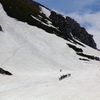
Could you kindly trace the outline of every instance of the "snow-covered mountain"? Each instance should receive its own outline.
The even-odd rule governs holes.
[[[85,28],[81,27],[75,20],[67,16],[62,15],[55,12],[34,1],[30,0],[0,0],[3,5],[4,8],[7,13],[10,17],[13,17],[20,21],[27,22],[28,24],[36,26],[43,29],[44,30],[50,33],[53,33],[59,36],[64,38],[65,39],[69,38],[70,37],[71,39],[71,34],[77,38],[82,42],[89,46],[94,48],[97,49],[96,44],[93,38],[93,36],[86,31]],[[34,19],[33,17],[34,15]]]
[[[99,59],[100,55],[100,51],[97,50],[90,47],[83,43],[78,40],[70,33],[71,37],[67,37],[66,39],[60,37],[61,32],[60,32],[59,28],[54,25],[52,21],[48,18],[49,13],[50,14],[49,10],[44,8],[43,12],[39,13],[40,12],[33,13],[28,10],[30,15],[30,16],[27,15],[23,12],[18,14],[20,15],[16,15],[17,12],[10,12],[14,15],[12,17],[7,15],[10,15],[3,9],[7,9],[9,8],[4,8],[2,4],[13,3],[8,0],[5,0],[8,2],[1,2],[4,0],[0,0],[0,55],[0,67],[5,70],[6,70],[13,74],[9,76],[7,75],[0,74],[0,100],[66,100],[64,99],[71,100],[99,100],[100,98],[99,87],[100,89],[100,74],[99,67],[100,63]],[[70,72],[71,76],[72,77],[69,77],[65,78],[60,81],[59,82],[59,78],[63,75],[69,74]],[[13,7],[9,5],[10,10],[11,9],[19,9],[14,5]],[[21,7],[23,5],[20,5],[20,8],[24,11],[25,6]],[[42,14],[42,13],[46,13],[46,17]],[[23,3],[19,0],[15,0],[20,2],[20,4]],[[26,15],[25,16],[19,16],[22,14]],[[19,17],[19,20],[18,18],[14,17],[15,16]],[[16,4],[19,2],[15,2]],[[27,20],[26,22],[24,21]]]

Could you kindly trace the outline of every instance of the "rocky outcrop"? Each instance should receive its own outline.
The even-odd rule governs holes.
[[[82,42],[91,47],[97,49],[96,44],[93,38],[93,35],[89,34],[86,30],[85,28],[80,26],[79,23],[78,23],[73,19],[67,16],[65,17],[67,18],[63,17],[64,16],[53,11],[51,11],[50,19],[55,23],[58,24],[59,28],[59,29],[62,33],[61,37],[63,35],[64,38],[69,37],[71,37],[70,33],[77,38]],[[22,0],[27,3],[39,11],[42,9],[38,6],[44,6],[34,1],[30,0]],[[48,9],[47,7],[46,9]]]
[[[40,4],[32,0],[21,0],[25,2],[36,9],[40,11],[41,10],[39,6]]]
[[[1,68],[0,69],[0,73],[6,75],[12,75],[12,73],[10,73],[10,72],[5,70]]]
[[[67,16],[65,18],[64,16],[53,11],[52,11],[49,9],[51,11],[51,15],[49,16],[49,20],[51,20],[53,25],[53,26],[57,27],[57,28],[56,32],[55,30],[50,28],[51,27],[43,26],[42,24],[40,25],[41,24],[37,22],[34,20],[33,22],[33,18],[26,14],[25,16],[24,14],[25,18],[22,17],[22,18],[19,17],[22,16],[22,13],[23,12],[18,11],[18,13],[20,12],[21,14],[20,16],[19,16],[15,14],[13,16],[10,10],[12,9],[8,10],[8,9],[9,8],[5,9],[9,11],[10,14],[7,14],[11,16],[11,17],[15,17],[16,19],[29,23],[27,24],[38,26],[40,28],[42,28],[47,31],[51,33],[54,33],[59,36],[66,39],[69,37],[70,39],[72,36],[72,35],[78,39],[82,42],[91,47],[97,49],[96,44],[93,38],[93,36],[86,31],[85,28],[81,27],[75,20]],[[44,6],[32,0],[20,0],[23,1],[29,5],[37,11],[38,13],[41,12],[41,7],[39,6],[43,6],[44,7]],[[47,8],[45,7],[47,9],[49,8]]]
[[[0,31],[3,31],[1,25],[0,26]]]
[[[93,38],[93,35],[89,34],[85,29],[85,28],[80,26],[75,20],[67,16],[66,17],[62,17],[64,16],[53,11],[51,11],[51,15],[49,17],[52,21],[54,23],[58,26],[60,31],[61,31],[61,37],[65,38],[66,40],[66,37],[71,37],[71,34],[77,38],[82,42],[91,47],[97,49],[96,44]],[[44,6],[34,1],[30,0],[21,0],[27,3],[34,8],[39,11],[41,11],[40,5],[41,6],[43,6],[44,7]],[[49,8],[47,8],[45,7],[47,9]]]
[[[84,27],[80,27],[80,25],[75,21],[69,17],[66,17],[67,22],[68,20],[68,25],[70,28],[71,33],[76,37],[81,40],[81,41],[87,45],[96,49],[96,47],[97,49],[96,44],[93,38],[93,35],[89,34]]]
[[[70,18],[71,17],[66,16],[66,18],[61,15],[56,13],[57,12],[52,11],[50,17],[55,23],[59,24],[60,28],[59,26],[59,30],[63,33],[64,33],[65,37],[67,36],[65,35],[70,36],[70,33],[77,38],[82,42],[91,47],[97,49],[96,44],[93,38],[93,35],[89,34],[85,29],[85,28],[80,26],[75,20]]]

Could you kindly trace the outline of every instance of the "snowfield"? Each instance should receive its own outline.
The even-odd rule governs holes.
[[[51,16],[51,11],[47,9],[44,7],[40,6],[41,10],[41,13],[44,13],[49,19],[50,14]]]
[[[3,30],[4,31],[0,31],[0,67],[11,72],[13,74],[12,76],[8,76],[0,74],[0,100],[100,100],[100,65],[99,67],[100,63],[99,61],[92,60],[88,61],[79,60],[80,56],[76,55],[76,52],[70,48],[68,46],[66,43],[71,43],[53,34],[50,34],[39,28],[31,26],[26,23],[21,22],[9,17],[3,9],[2,5],[0,5],[0,24]],[[76,46],[83,49],[84,53],[89,54],[100,57],[100,52],[89,47],[85,45],[87,47],[85,48],[81,46],[77,45]],[[60,76],[71,73],[71,77],[68,77],[60,81],[59,80]],[[62,69],[62,72],[60,72],[60,69]]]

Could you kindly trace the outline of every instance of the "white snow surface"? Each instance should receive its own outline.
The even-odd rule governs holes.
[[[55,35],[51,34],[48,33],[43,30],[36,27],[31,26],[26,23],[21,22],[7,16],[7,15],[0,4],[0,24],[2,27],[3,31],[4,32],[0,31],[0,67],[4,68],[4,69],[9,71],[13,74],[12,76],[8,76],[0,74],[0,100],[100,100],[100,70],[99,72],[100,66],[99,67],[100,63],[99,61],[92,60],[88,61],[83,61],[79,60],[80,56],[76,55],[75,51],[70,48],[65,44],[69,42]],[[100,52],[93,49],[87,46],[85,48],[81,46],[77,45],[79,47],[83,49],[85,53],[94,55],[100,57]],[[66,78],[60,81],[59,82],[59,77],[64,74],[69,74],[67,73],[71,73],[71,77]],[[62,72],[60,72],[60,69],[62,69]]]
[[[41,10],[41,13],[45,14],[47,18],[48,16],[48,19],[51,14],[51,11],[47,9],[44,7],[40,6]]]

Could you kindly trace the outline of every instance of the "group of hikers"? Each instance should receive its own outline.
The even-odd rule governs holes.
[[[62,75],[59,79],[60,80],[65,79],[63,78],[69,77],[72,75],[70,74],[64,74],[66,75]],[[62,72],[62,70],[59,71]]]
[[[62,75],[59,79],[60,80],[65,79],[63,78],[69,77],[72,75],[70,74],[64,74],[66,75]]]

